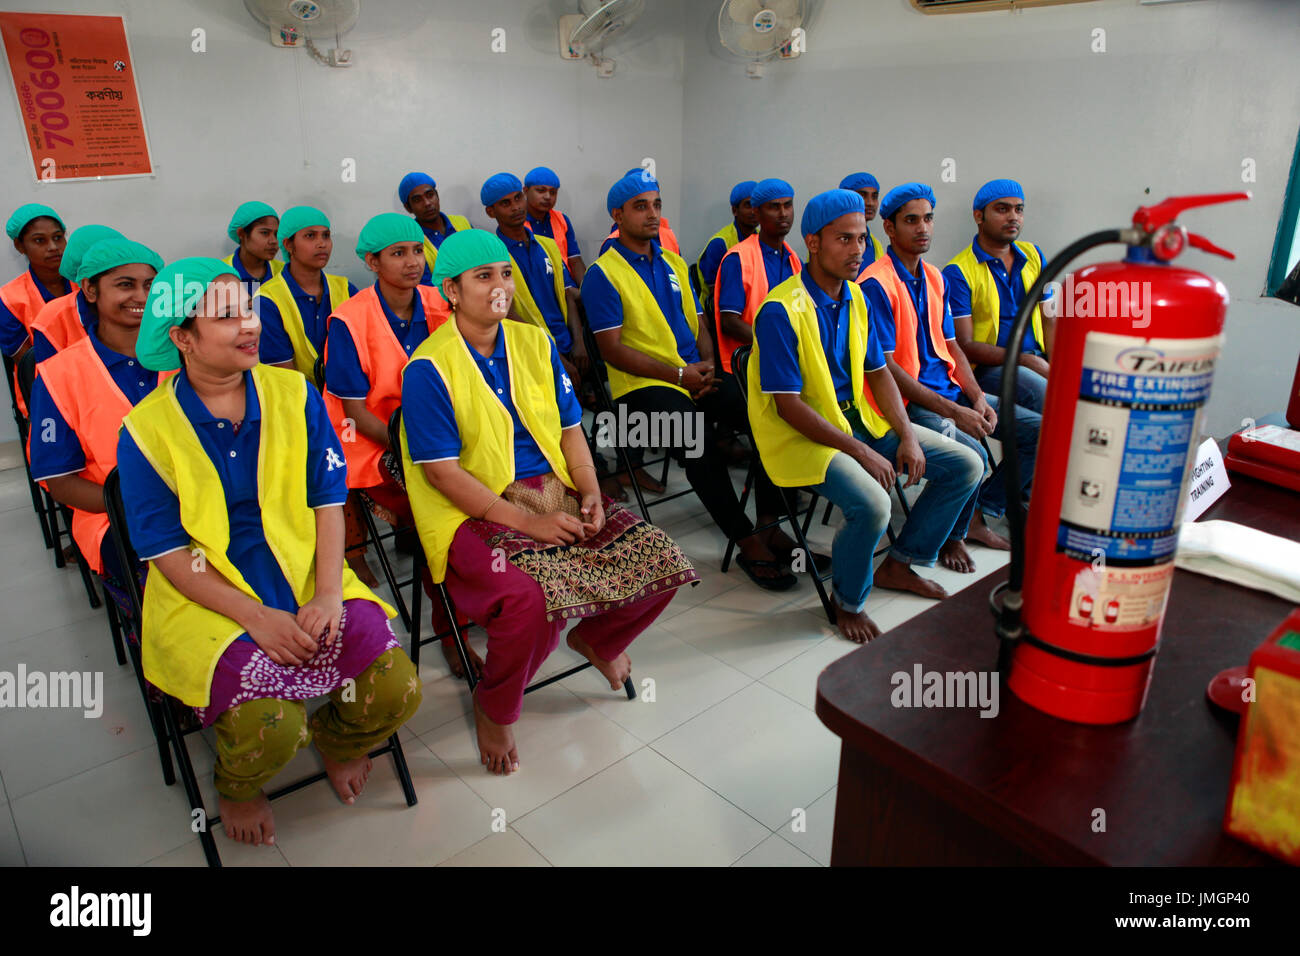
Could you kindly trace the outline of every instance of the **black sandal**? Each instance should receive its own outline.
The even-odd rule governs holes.
[[[813,551],[811,555],[816,569],[819,574],[825,574],[831,567],[831,556]],[[773,553],[781,561],[788,565],[792,563],[795,550],[798,550],[797,546],[783,552],[773,549]]]
[[[797,578],[778,561],[748,559],[742,554],[737,554],[736,563],[750,578],[755,584],[764,589],[774,591],[786,591],[797,585]],[[760,577],[755,573],[755,569],[769,569],[782,572],[781,576],[767,577]]]

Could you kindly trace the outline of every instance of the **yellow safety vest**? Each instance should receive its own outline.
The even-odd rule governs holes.
[[[258,470],[259,499],[266,541],[300,605],[308,602],[315,594],[316,540],[315,512],[307,505],[307,426],[305,414],[307,382],[300,374],[260,364],[251,370],[261,412]],[[261,600],[227,556],[230,539],[229,512],[221,479],[175,394],[176,380],[173,376],[144,398],[122,422],[146,459],[179,500],[181,521],[191,538],[190,548],[232,585],[254,600]],[[190,706],[209,706],[212,678],[222,652],[245,631],[240,624],[187,598],[155,566],[149,576],[143,602],[142,643],[145,678]],[[362,584],[345,564],[341,592],[344,600],[359,598],[378,603],[390,619],[396,612]]]
[[[996,281],[988,265],[976,258],[972,242],[948,263],[960,269],[969,287],[973,336],[975,341],[991,345],[997,345],[1000,325],[1001,303]],[[1026,293],[1041,273],[1042,264],[1036,248],[1031,242],[1015,241],[1015,245],[1026,258],[1021,274]],[[1046,352],[1045,337],[1043,330],[1041,307],[1035,304],[1032,319],[1033,338],[1041,351]]]
[[[618,250],[612,246],[593,263],[593,268],[599,267],[622,301],[624,323],[621,329],[621,343],[675,368],[681,367],[684,363],[677,351],[676,338],[652,291]],[[699,319],[693,299],[686,265],[681,256],[661,248],[661,254],[677,280],[685,318],[692,335],[698,340]],[[689,396],[688,390],[675,384],[631,374],[606,363],[613,398],[646,386],[663,386],[673,388]]]
[[[254,298],[265,297],[271,300],[278,308],[282,324],[293,346],[295,369],[314,382],[314,368],[319,354],[306,332],[304,319],[282,273],[261,284]],[[331,313],[349,299],[348,280],[343,276],[323,274],[330,299]]]
[[[437,249],[426,235],[423,244],[423,249],[428,269],[432,272],[436,263]],[[470,230],[472,226],[466,217],[457,215],[445,214],[447,220],[456,231]]]
[[[511,262],[515,280],[514,309],[519,318],[540,328],[554,339],[545,319],[524,278],[525,274],[511,255]],[[554,289],[564,321],[568,321],[567,301],[564,288],[563,275],[563,264],[557,243],[547,237],[532,234],[531,238],[541,245],[552,265]]]
[[[515,480],[514,427],[512,416],[483,377],[453,316],[414,351],[406,370],[420,362],[432,363],[452,398],[453,412],[462,441],[459,465],[498,495]],[[508,364],[511,397],[520,419],[559,479],[570,488],[574,487],[561,448],[561,425],[550,355],[552,346],[549,338],[533,326],[507,320],[501,324]],[[430,484],[421,465],[413,464],[406,437],[406,416],[426,413],[420,408],[406,408],[402,416],[401,453],[411,507],[433,581],[445,580],[449,548],[460,525],[470,517]]]
[[[764,467],[775,484],[786,488],[821,484],[838,449],[812,441],[779,416],[775,395],[762,392],[759,373],[759,341],[756,335],[749,364],[748,385],[748,413],[754,438]],[[820,336],[815,303],[804,287],[801,275],[792,276],[770,292],[763,303],[777,302],[784,306],[796,336],[802,385],[801,398],[819,414],[846,434],[852,430],[841,410]],[[879,410],[865,383],[865,363],[870,326],[868,309],[860,286],[849,281],[849,369],[858,412],[872,437],[881,438],[891,427]]]
[[[709,239],[693,267],[695,271],[700,295],[701,305],[707,309],[713,289],[712,283],[707,282],[702,270],[702,262],[704,254],[715,239],[722,238],[728,251],[741,240],[734,220],[713,234]]]

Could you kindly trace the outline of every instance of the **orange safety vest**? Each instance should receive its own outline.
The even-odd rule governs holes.
[[[552,233],[551,237],[559,248],[562,263],[566,264],[570,255],[567,244],[567,237],[568,225],[563,214],[553,207],[549,212],[549,217]],[[532,231],[532,224],[526,218],[525,227]]]
[[[41,290],[28,269],[9,282],[0,287],[0,300],[4,305],[22,324],[27,331],[30,339],[30,333],[33,320],[46,303]],[[27,409],[20,390],[15,369],[13,392],[19,412],[26,418]]]
[[[87,335],[45,360],[41,367],[41,379],[62,416],[80,441],[86,465],[77,475],[101,486],[116,465],[117,444],[122,421],[133,407],[112,378]],[[74,508],[71,532],[79,549],[93,572],[102,573],[101,541],[110,526],[106,513],[93,513]],[[159,375],[159,382],[176,373],[170,370]]]
[[[659,240],[661,247],[680,255],[680,247],[677,238],[673,232],[666,217],[660,217]],[[617,225],[606,239],[617,239],[620,235]]]
[[[919,377],[920,367],[918,318],[912,296],[895,269],[892,257],[884,256],[874,262],[858,276],[856,281],[861,285],[871,278],[877,279],[889,300],[895,325],[895,338],[894,361],[913,378]],[[921,261],[927,292],[927,318],[930,335],[937,357],[947,364],[949,377],[956,383],[954,372],[956,364],[947,347],[943,329],[945,283],[941,271],[927,262]]]
[[[40,331],[56,351],[61,351],[77,341],[87,338],[86,330],[82,323],[77,305],[79,288],[68,294],[55,299],[45,304],[32,322],[31,331]]]
[[[377,287],[371,286],[348,300],[332,313],[329,322],[342,321],[348,328],[362,369],[370,383],[370,390],[366,398],[366,409],[386,424],[401,401],[402,372],[408,360],[408,356],[394,334],[381,306]],[[347,483],[349,488],[370,488],[384,483],[379,461],[385,448],[361,433],[354,425],[347,427],[343,401],[326,390],[324,396],[330,419],[341,440],[347,463]],[[430,334],[448,319],[451,310],[437,290],[430,286],[417,286]],[[325,361],[328,366],[328,337],[325,349]]]
[[[746,294],[745,309],[741,316],[742,320],[752,328],[758,311],[770,291],[759,234],[757,231],[732,247],[724,256],[717,275],[721,276],[722,262],[733,255],[738,257],[741,270],[742,281]],[[719,314],[718,319],[718,344],[722,367],[728,373],[732,372],[732,356],[737,347],[745,344],[730,336],[723,330]],[[794,274],[802,271],[802,263],[789,244],[783,242],[783,247],[789,258]],[[716,315],[717,276],[715,277],[714,293]]]

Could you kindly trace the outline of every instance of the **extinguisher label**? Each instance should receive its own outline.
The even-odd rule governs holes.
[[[1172,562],[1149,568],[1085,568],[1076,573],[1069,613],[1069,623],[1102,631],[1121,632],[1146,628],[1160,620],[1174,570]]]
[[[1178,514],[1182,505],[1184,481],[1198,431],[1199,417],[1208,395],[1222,338],[1186,339],[1142,339],[1094,331],[1086,336],[1079,398],[1076,405],[1066,482],[1062,500],[1057,549],[1085,562],[1102,555],[1108,565],[1139,567],[1171,561],[1176,547]]]

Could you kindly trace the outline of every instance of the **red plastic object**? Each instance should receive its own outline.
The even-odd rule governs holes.
[[[1206,690],[1207,697],[1215,706],[1240,716],[1245,713],[1247,706],[1244,680],[1248,677],[1249,669],[1248,665],[1240,665],[1220,672],[1210,682]]]

